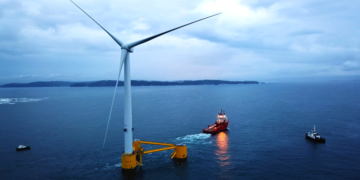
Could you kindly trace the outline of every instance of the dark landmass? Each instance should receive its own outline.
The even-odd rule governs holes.
[[[152,81],[136,80],[132,80],[131,83],[132,86],[172,86],[193,85],[210,85],[231,84],[259,84],[259,82],[255,81],[233,81],[213,80],[204,80],[184,81]],[[88,83],[75,83],[70,86],[72,87],[100,87],[113,86],[117,85],[115,80],[105,80],[103,81],[99,81]],[[118,86],[124,86],[124,82],[123,81],[119,81]]]
[[[39,82],[23,83],[11,83],[0,86],[1,87],[56,87],[69,86],[75,82],[58,81],[50,81],[48,82]]]
[[[102,81],[88,82],[73,82],[59,81],[43,82],[21,83],[13,83],[7,84],[0,86],[1,87],[5,88],[6,87],[61,87],[65,86],[69,87],[102,87],[115,86],[117,81],[113,80],[100,80]],[[152,81],[136,80],[132,80],[131,83],[132,86],[172,86],[195,85],[210,85],[233,84],[259,84],[259,82],[257,81],[234,81],[212,80],[196,80],[192,81],[188,80],[184,81]],[[124,82],[123,81],[119,81],[118,86],[124,86]]]

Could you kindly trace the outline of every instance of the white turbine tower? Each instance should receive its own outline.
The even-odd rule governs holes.
[[[183,27],[197,22],[217,15],[222,14],[220,13],[216,14],[203,18],[181,26],[172,29],[144,39],[126,44],[121,41],[114,36],[103,27],[88,14],[76,4],[71,0],[70,1],[82,11],[97,24],[121,47],[121,55],[120,66],[116,86],[117,87],[122,68],[125,63],[124,72],[124,126],[125,148],[125,154],[131,154],[133,151],[133,138],[132,133],[133,129],[132,124],[132,112],[131,91],[130,65],[129,51],[131,53],[134,47],[149,41],[165,34]],[[109,118],[110,120],[111,113],[111,109]],[[115,89],[114,95],[115,97],[116,87]],[[105,136],[106,139],[106,133]],[[105,145],[105,139],[104,142]],[[114,97],[113,100],[114,102]],[[111,108],[112,109],[112,105]]]

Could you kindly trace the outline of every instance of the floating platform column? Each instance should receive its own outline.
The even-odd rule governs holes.
[[[122,156],[122,169],[125,170],[132,170],[136,168],[137,163],[136,159],[136,155],[135,153],[131,153],[129,154],[123,153]]]
[[[172,158],[173,158],[177,159],[182,160],[187,158],[187,146],[183,144],[179,144],[175,145],[175,150],[173,154],[172,153]]]

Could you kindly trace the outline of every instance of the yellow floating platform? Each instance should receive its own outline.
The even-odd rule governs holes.
[[[176,159],[183,160],[187,158],[187,146],[183,144],[173,144],[163,143],[153,142],[147,141],[135,140],[133,144],[133,149],[134,149],[133,153],[129,154],[122,154],[122,168],[125,170],[130,170],[134,169],[138,166],[137,165],[141,166],[142,164],[142,155],[167,150],[174,149],[174,151],[171,155],[171,159]],[[142,146],[141,148],[141,144],[149,144],[154,145],[167,146],[167,147],[145,151],[144,150]],[[139,162],[135,160],[138,155],[139,157]]]

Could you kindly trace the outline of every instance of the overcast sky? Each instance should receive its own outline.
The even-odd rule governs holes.
[[[285,81],[303,79],[320,79],[325,77],[338,78],[344,77],[357,78],[360,74],[360,0],[339,1],[319,0],[286,1],[266,0],[175,0],[171,1],[159,0],[104,0],[73,0],[110,32],[125,43],[135,41],[219,12],[222,14],[180,29],[136,47],[130,57],[131,63],[131,77],[135,80],[187,80],[210,79],[232,80]],[[0,84],[12,82],[24,82],[57,80],[74,81],[87,81],[109,79],[116,80],[120,56],[120,47],[96,24],[68,0],[0,0]]]

